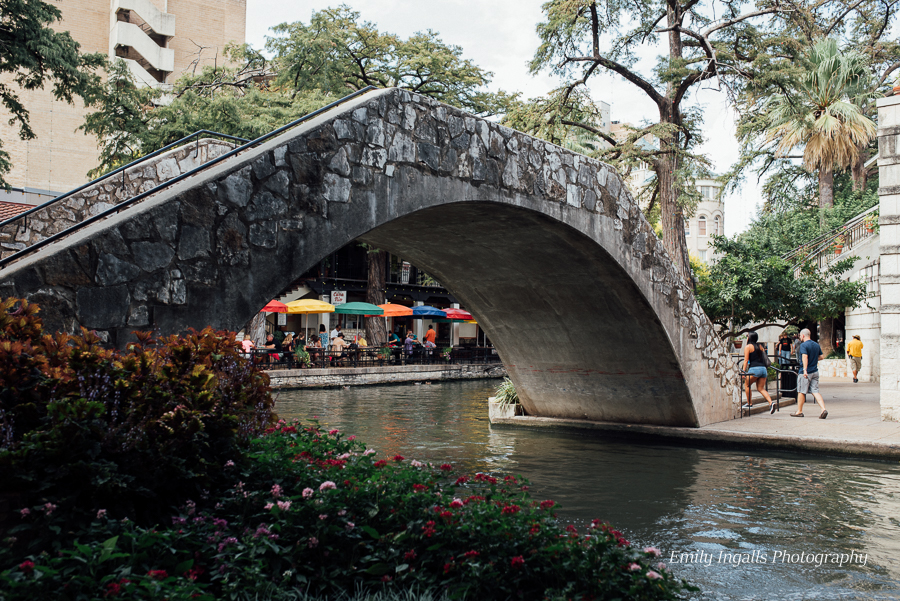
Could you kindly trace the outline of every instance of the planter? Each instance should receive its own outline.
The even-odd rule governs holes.
[[[740,349],[742,347],[743,341],[741,340],[734,340],[733,343],[736,349]]]
[[[488,399],[489,403],[489,419],[492,423],[497,419],[505,419],[514,417],[516,413],[516,405],[510,404],[500,404],[493,396]]]
[[[833,250],[834,250],[834,254],[839,255],[842,253],[843,245],[836,245]]]
[[[873,233],[874,231],[874,227],[867,226],[866,229],[867,232],[869,233]]]
[[[900,85],[897,85],[893,86],[893,95],[898,96],[900,96]]]

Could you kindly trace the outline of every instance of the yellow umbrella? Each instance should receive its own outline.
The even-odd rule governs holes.
[[[288,314],[310,314],[333,313],[335,310],[335,306],[325,302],[315,299],[301,299],[286,303],[287,311]]]
[[[308,341],[308,314],[312,314],[333,313],[335,310],[335,306],[325,302],[315,299],[300,299],[286,303],[287,314],[300,314],[307,315],[304,327],[304,339]]]

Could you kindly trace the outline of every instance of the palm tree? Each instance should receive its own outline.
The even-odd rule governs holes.
[[[767,108],[770,123],[768,141],[778,140],[776,152],[780,156],[787,156],[797,147],[803,146],[803,164],[808,171],[818,170],[819,207],[832,207],[834,200],[834,168],[845,169],[858,158],[859,148],[864,148],[876,136],[876,125],[860,110],[860,105],[871,93],[865,56],[855,51],[841,51],[836,41],[824,38],[813,45],[806,58],[805,72],[797,82],[795,89],[772,97]]]

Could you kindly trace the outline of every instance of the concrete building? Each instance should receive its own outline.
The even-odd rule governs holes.
[[[715,257],[710,246],[713,235],[724,235],[724,203],[721,198],[722,185],[715,180],[707,179],[702,179],[695,181],[702,198],[695,211],[693,216],[685,219],[685,234],[689,253],[708,265]]]
[[[170,85],[185,71],[224,62],[223,51],[229,42],[243,43],[245,36],[246,0],[70,0],[59,5],[63,17],[55,28],[69,31],[85,53],[100,53],[125,59],[137,80],[148,85]],[[31,125],[38,137],[29,141],[20,141],[17,127],[8,125],[6,118],[0,120],[0,138],[11,159],[12,170],[5,179],[16,189],[10,195],[0,191],[0,201],[37,204],[88,181],[87,172],[96,166],[98,153],[95,139],[78,131],[87,111],[79,101],[72,105],[54,100],[50,86],[34,91],[19,90],[16,85],[16,91],[30,112]]]

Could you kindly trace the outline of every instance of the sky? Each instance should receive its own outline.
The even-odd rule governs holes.
[[[490,88],[522,93],[525,98],[541,96],[560,84],[558,79],[546,73],[531,76],[527,65],[539,43],[535,27],[543,18],[541,6],[544,0],[444,0],[437,2],[421,0],[344,0],[366,20],[375,23],[381,31],[394,33],[404,37],[429,29],[438,32],[445,43],[461,46],[465,57],[494,74]],[[727,105],[724,93],[717,90],[714,81],[696,87],[688,99],[703,106],[705,117],[704,129],[706,141],[700,150],[712,160],[714,171],[720,173],[728,170],[738,157],[738,145],[734,138],[734,113]],[[313,11],[339,5],[341,1],[293,0],[247,0],[246,41],[256,48],[263,48],[270,28],[282,22],[308,21]],[[611,119],[636,124],[658,118],[656,107],[645,94],[629,83],[615,76],[603,75],[591,84],[592,96],[611,105]],[[732,236],[748,227],[760,201],[759,188],[751,177],[738,192],[725,197],[725,235]],[[654,53],[650,53],[641,66],[651,64]]]

